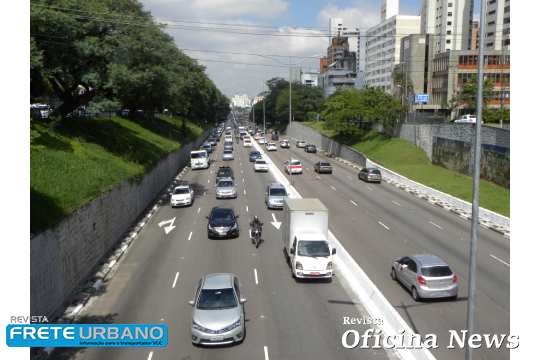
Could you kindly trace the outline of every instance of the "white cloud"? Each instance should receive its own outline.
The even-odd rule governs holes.
[[[243,16],[248,15],[260,17],[274,17],[287,11],[288,7],[288,3],[281,0],[220,0],[195,0],[190,3],[192,3],[192,7],[199,12],[212,16],[226,17],[231,16]]]
[[[371,2],[365,1],[358,1],[353,7],[341,8],[335,5],[329,5],[325,7],[319,12],[318,17],[319,23],[324,26],[328,26],[328,19],[332,17],[343,19],[343,23],[346,27],[353,28],[357,27],[361,30],[365,30],[370,27],[378,23],[380,17],[378,8],[374,6],[372,0]]]

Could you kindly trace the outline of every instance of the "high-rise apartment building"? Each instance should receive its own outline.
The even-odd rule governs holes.
[[[473,21],[471,28],[470,46],[469,47],[470,50],[474,50],[478,49],[479,41],[479,21]]]
[[[400,56],[401,38],[410,34],[416,34],[420,32],[420,16],[409,16],[397,14],[399,2],[396,0],[385,0],[381,12],[381,22],[367,30],[366,35],[365,71],[362,85],[381,88],[388,92],[392,90],[392,73],[396,64],[400,63]]]
[[[485,47],[488,49],[497,50],[510,50],[510,0],[487,0],[486,15]]]
[[[436,53],[440,53],[450,50],[466,50],[470,48],[471,44],[471,28],[473,17],[473,0],[423,0],[421,12],[421,34],[433,34],[435,37],[434,49]]]

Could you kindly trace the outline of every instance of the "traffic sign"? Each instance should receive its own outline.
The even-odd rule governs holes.
[[[415,97],[415,103],[419,104],[422,103],[428,103],[429,101],[429,94],[416,94]]]

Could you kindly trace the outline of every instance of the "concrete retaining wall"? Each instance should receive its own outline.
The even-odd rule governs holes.
[[[138,182],[125,181],[79,209],[55,226],[31,238],[30,250],[31,262],[31,314],[53,317],[62,310],[66,302],[81,283],[90,276],[102,259],[122,237],[128,229],[166,186],[182,167],[188,163],[190,150],[199,146],[209,133],[205,132],[199,139],[184,146],[179,150],[168,155]]]
[[[475,131],[475,125],[471,124],[402,124],[396,131],[395,135],[423,149],[430,160],[434,163],[464,174],[473,175],[473,158]],[[482,126],[482,157],[481,177],[485,179],[506,187],[510,187],[510,130],[484,126]]]

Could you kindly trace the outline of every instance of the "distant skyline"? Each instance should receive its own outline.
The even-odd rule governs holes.
[[[273,77],[288,78],[288,57],[263,57],[254,54],[267,55],[300,56],[313,58],[293,58],[291,63],[300,65],[304,70],[318,69],[319,65],[318,57],[325,54],[328,41],[326,37],[329,17],[343,18],[345,25],[366,29],[376,24],[379,20],[381,0],[341,0],[333,1],[311,0],[176,0],[141,0],[146,10],[150,11],[158,22],[169,24],[165,29],[174,39],[179,48],[186,49],[185,53],[206,67],[206,72],[224,94],[230,97],[236,94],[246,94],[252,98],[266,89],[265,81]],[[422,0],[400,0],[400,14],[411,15],[419,15]],[[278,32],[280,36],[257,36],[241,34],[237,32]],[[212,31],[196,29],[200,27],[207,28],[219,28]],[[248,27],[232,27],[227,24],[241,24]],[[309,36],[289,36],[299,32]],[[477,12],[478,0],[475,0],[475,13]]]

